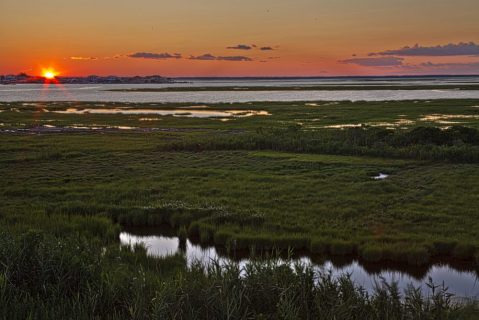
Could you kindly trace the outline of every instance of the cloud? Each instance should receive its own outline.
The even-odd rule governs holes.
[[[237,44],[239,45],[231,46],[227,47],[227,49],[240,50],[248,50],[255,49],[263,51],[269,51],[276,50],[277,46],[276,47],[268,46],[258,46],[254,44],[250,45],[242,44]]]
[[[189,59],[194,60],[205,60],[209,61],[213,60],[224,61],[252,61],[254,60],[250,58],[245,56],[215,56],[209,53],[198,56],[190,56]]]
[[[254,60],[250,58],[245,56],[221,56],[217,57],[217,60],[232,61],[250,61]]]
[[[430,47],[424,46],[417,44],[412,47],[407,46],[400,49],[381,51],[383,52],[371,53],[368,55],[372,56],[379,56],[377,55],[385,56],[389,55],[410,56],[470,56],[479,55],[479,46],[473,42],[465,43],[466,42],[462,42],[455,44],[451,43],[446,45],[439,45]]]
[[[71,60],[98,60],[98,58],[96,57],[90,57],[76,56],[72,56],[68,58]]]
[[[235,46],[231,46],[227,47],[227,49],[240,50],[251,50],[252,48],[252,46],[243,44],[239,44]],[[257,46],[252,45],[255,47]]]
[[[422,63],[419,65],[420,67],[431,68],[479,68],[479,61],[475,61],[477,62],[457,63],[440,63],[426,62]]]
[[[380,57],[376,58],[355,58],[343,60],[338,61],[341,63],[348,64],[354,64],[362,66],[373,67],[387,67],[402,66],[403,64],[403,58],[395,57]]]
[[[212,55],[208,53],[206,54],[205,54],[198,56],[190,56],[190,58],[188,59],[195,60],[216,60],[216,56]]]
[[[467,62],[443,62],[445,63],[437,62],[439,63],[427,61],[422,63],[414,64],[406,64],[396,67],[400,70],[406,71],[408,73],[433,74],[479,74],[479,61]]]
[[[154,59],[152,60],[172,59],[178,59],[182,58],[182,55],[178,53],[171,54],[169,53],[158,53],[140,52],[139,52],[127,55],[128,57],[133,58]]]

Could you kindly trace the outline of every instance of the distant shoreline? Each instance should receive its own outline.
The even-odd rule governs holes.
[[[336,79],[340,80],[349,79],[361,80],[362,79],[367,80],[382,79],[380,80],[389,79],[393,79],[402,80],[410,78],[411,79],[420,79],[443,78],[472,78],[479,77],[479,74],[475,75],[398,75],[380,76],[376,75],[370,76],[258,76],[230,77],[226,76],[220,77],[204,77],[198,76],[176,77],[170,77],[170,79],[177,80],[309,80],[326,80],[330,79],[332,80]]]
[[[145,88],[108,89],[103,91],[118,92],[207,92],[230,91],[314,91],[343,91],[366,90],[479,90],[479,83],[476,85],[453,85],[449,84],[443,85],[389,85],[322,85],[318,86],[316,85],[307,86],[303,85],[299,86],[223,86],[214,87],[216,86],[177,87]]]
[[[159,75],[139,76],[114,76],[116,75],[102,76],[91,75],[89,76],[81,76],[57,77],[58,82],[64,84],[163,84],[186,83],[190,81],[256,81],[307,80],[343,80],[358,80],[374,82],[377,81],[401,81],[408,80],[415,81],[437,79],[466,79],[477,78],[479,85],[479,75],[419,75],[375,76],[260,76],[230,77],[198,77],[194,76],[188,77],[164,77]],[[55,81],[49,81],[42,77],[26,75],[27,74],[20,74],[16,75],[0,75],[0,84],[6,85],[23,84],[34,84],[55,83]],[[472,89],[462,89],[466,91]]]
[[[33,76],[23,73],[16,75],[0,75],[0,84],[6,85],[27,84],[54,84],[58,83],[65,84],[163,84],[174,83],[175,81],[170,78],[157,75],[145,76],[116,76],[112,75],[108,76],[99,76],[93,75],[82,77],[77,77],[73,76],[67,77],[63,77],[59,76],[52,79],[46,79],[45,77]]]

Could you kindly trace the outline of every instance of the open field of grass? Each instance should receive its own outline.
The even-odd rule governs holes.
[[[159,260],[147,257],[142,247],[133,252],[118,248],[118,232],[122,226],[154,226],[169,224],[201,242],[241,250],[255,249],[292,248],[319,254],[359,256],[368,261],[390,261],[403,264],[423,265],[434,259],[452,259],[479,264],[479,101],[467,101],[276,103],[218,105],[190,108],[186,105],[68,103],[0,103],[0,242],[0,299],[5,306],[14,303],[23,305],[22,315],[35,317],[34,306],[42,302],[38,317],[65,314],[71,309],[87,317],[93,314],[118,317],[142,318],[147,312],[151,317],[186,318],[193,314],[240,318],[262,313],[268,320],[280,317],[291,319],[337,315],[339,319],[392,319],[403,319],[408,312],[422,312],[425,319],[474,319],[474,305],[456,310],[446,295],[439,294],[429,305],[413,291],[404,301],[391,288],[367,298],[344,279],[332,284],[328,278],[316,283],[307,269],[294,273],[264,262],[253,266],[247,277],[240,279],[234,267],[208,273],[203,270],[186,270],[182,256]],[[234,116],[211,118],[186,117],[193,110],[244,110],[265,111],[268,115]],[[176,116],[152,114],[121,114],[122,110],[146,110],[185,110]],[[64,113],[69,109],[116,109],[113,113]],[[389,174],[385,180],[372,179],[380,173]],[[50,133],[50,126],[66,129]],[[172,314],[173,310],[184,310],[185,314]],[[217,301],[230,301],[225,306]]]
[[[25,198],[30,209],[42,213],[105,215],[124,225],[152,225],[164,223],[187,228],[191,236],[222,245],[234,245],[244,250],[253,245],[260,248],[290,247],[334,254],[357,254],[367,259],[378,260],[384,259],[419,264],[426,263],[432,256],[450,256],[472,261],[479,245],[478,190],[479,133],[476,129],[479,123],[479,101],[445,101],[411,102],[358,103],[252,104],[203,106],[135,104],[74,104],[69,103],[33,104],[2,104],[2,124],[11,131],[1,135],[2,212],[5,219],[26,210]],[[212,118],[185,117],[196,110],[246,110],[265,111],[270,115],[232,116],[225,122]],[[71,126],[98,126],[98,130],[31,135],[32,131],[16,131],[44,123],[60,128]],[[155,110],[186,110],[180,116],[156,115],[155,121],[139,120]],[[406,120],[392,130],[372,124],[394,123],[399,118]],[[342,123],[365,124],[356,128],[335,128]],[[101,128],[110,126],[129,128],[105,132]],[[373,180],[380,173],[390,174],[386,180]],[[91,109],[86,113],[64,113],[74,108],[78,110]],[[142,132],[147,127],[166,130]],[[441,116],[456,121],[437,120]],[[317,130],[311,124],[318,121]]]
[[[163,151],[159,146],[175,136],[168,134],[152,134],[146,139],[136,134],[125,134],[14,136],[2,136],[2,151],[1,186],[3,193],[2,208],[4,220],[27,209],[45,213],[105,215],[124,225],[152,225],[164,223],[189,228],[191,236],[225,245],[234,238],[239,248],[246,249],[253,244],[259,247],[288,246],[340,254],[360,253],[366,256],[369,249],[379,250],[382,255],[378,258],[403,259],[411,263],[426,263],[429,255],[456,255],[455,248],[468,247],[461,258],[472,259],[478,243],[479,222],[477,212],[479,183],[476,178],[479,165],[474,163],[439,163],[427,161],[260,151]],[[371,179],[380,173],[388,173],[390,177],[382,181]],[[410,253],[426,260],[417,261],[406,255]],[[447,251],[441,253],[443,243]]]

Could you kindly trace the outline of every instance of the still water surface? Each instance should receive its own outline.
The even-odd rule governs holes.
[[[133,85],[127,84],[123,85],[107,84],[83,85],[78,84],[58,85],[27,84],[21,85],[0,85],[0,101],[4,102],[25,101],[86,101],[109,102],[129,102],[134,103],[149,102],[172,103],[224,103],[270,101],[341,101],[345,100],[354,101],[419,100],[444,99],[479,99],[479,90],[437,90],[433,89],[425,90],[360,90],[326,91],[317,90],[303,91],[235,91],[233,86],[231,91],[197,91],[175,92],[133,92],[107,91],[113,89],[160,88],[171,86],[206,86],[214,88],[215,86],[248,85],[253,86],[265,85],[260,81],[239,81],[226,83],[217,81],[197,81],[186,84],[139,84]],[[289,80],[266,83],[270,86],[283,86],[290,85]],[[309,83],[298,82],[296,86],[318,85],[322,82]]]
[[[306,256],[296,257],[294,261],[299,261],[313,266],[316,270],[324,272],[331,272],[334,277],[344,274],[350,274],[352,279],[359,285],[371,292],[375,285],[383,279],[389,282],[396,281],[403,291],[410,284],[421,288],[425,294],[430,293],[426,284],[430,277],[435,284],[443,284],[449,288],[449,292],[454,294],[458,297],[474,297],[479,298],[479,280],[478,275],[475,271],[464,268],[456,268],[446,265],[440,264],[419,268],[397,268],[393,266],[388,266],[373,264],[364,264],[352,259],[325,260],[317,259]],[[120,233],[120,240],[123,245],[130,245],[141,244],[145,246],[149,255],[159,257],[164,257],[178,253],[184,254],[189,265],[197,261],[207,264],[214,260],[224,264],[233,260],[243,266],[248,262],[248,258],[240,258],[234,259],[220,252],[213,246],[204,246],[194,243],[189,240],[182,244],[172,231],[146,229],[124,232]]]

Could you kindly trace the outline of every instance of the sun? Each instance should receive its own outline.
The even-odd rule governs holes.
[[[59,74],[54,69],[50,68],[48,69],[43,69],[42,72],[42,76],[47,79],[49,80],[53,80]]]

